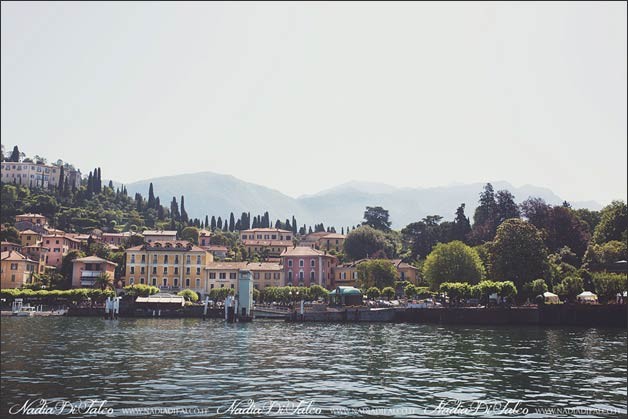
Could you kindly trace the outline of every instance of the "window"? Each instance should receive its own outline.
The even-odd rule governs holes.
[[[189,266],[187,267],[186,268],[186,274],[188,274],[189,275],[191,270]]]
[[[190,284],[190,279],[188,278],[186,278],[186,282],[184,283],[186,283],[186,287],[189,288]]]
[[[200,278],[197,278],[196,281],[196,288],[199,289],[200,287]]]
[[[145,273],[145,268],[143,265],[140,269],[140,273],[143,274]]]
[[[157,260],[157,255],[155,255],[157,254],[153,255],[152,262],[153,264],[157,264],[158,263]]]
[[[210,272],[209,274],[209,278],[211,279],[215,279],[216,278],[216,274],[214,272]]]
[[[174,264],[178,264],[179,262],[178,255],[175,255],[174,260]]]
[[[201,271],[201,269],[202,268],[198,267],[196,269],[196,274],[199,275],[200,275]]]
[[[196,259],[196,264],[199,265],[201,264],[201,257],[199,254]]]
[[[166,275],[168,274],[168,267],[164,266],[163,269],[163,274]]]
[[[273,240],[276,240],[277,238],[277,234],[276,236],[275,234],[271,236]]]
[[[269,273],[265,273],[265,276],[264,274],[265,279],[271,279],[271,273],[267,272]]]
[[[230,272],[229,278],[232,279],[237,279],[237,273],[233,272],[231,274]]]
[[[129,281],[130,285],[133,285],[134,283],[134,278],[132,277],[128,279],[130,280]]]
[[[234,289],[234,284],[231,284],[230,287],[232,289]]]
[[[173,286],[176,287],[178,287],[178,278],[174,278],[173,282]]]
[[[353,272],[353,279],[356,279],[357,281],[358,277],[358,272],[356,271],[357,272]]]
[[[288,266],[291,267],[293,266],[293,261],[292,260],[288,260]]]
[[[144,284],[144,278],[140,278],[140,284]]]
[[[132,254],[131,257],[131,262],[129,263],[135,263],[135,254]]]
[[[15,274],[12,274],[11,277],[11,282],[15,282]]]
[[[145,263],[145,255],[143,255],[145,254],[141,255],[141,263]]]
[[[152,285],[155,286],[157,285],[157,278],[152,278]]]
[[[214,284],[210,284],[210,289],[214,289]]]
[[[315,278],[315,273],[316,272],[312,271],[310,273],[310,280],[314,280]]]
[[[219,285],[221,285],[221,289],[222,287],[223,289],[225,284],[223,283]]]
[[[280,279],[280,273],[277,272],[273,274],[273,279]]]
[[[260,278],[260,274],[257,272],[256,271],[253,275],[253,279],[258,279]]]
[[[16,263],[11,263],[11,265],[10,269],[13,270],[17,270],[18,266],[18,264]]]
[[[164,255],[164,264],[168,264],[168,255]]]
[[[226,279],[226,273],[224,272],[220,272],[219,275],[219,279]]]
[[[134,266],[131,266],[130,269],[130,274],[134,274],[135,273]]]
[[[157,274],[157,267],[153,267],[152,270],[152,274]]]
[[[291,240],[291,236],[289,235],[287,235],[285,239],[287,241]]]
[[[292,271],[289,271],[288,274],[288,281],[292,281],[293,277],[293,275]]]
[[[190,255],[186,255],[186,263],[189,264],[191,263],[191,257]]]
[[[315,266],[315,261],[313,258],[310,262],[310,265],[313,269]]]
[[[179,272],[179,268],[178,267],[174,267],[174,273],[176,276]]]
[[[305,260],[301,259],[299,261],[299,267],[304,267],[304,261]]]
[[[301,280],[301,282],[304,278],[304,273],[305,272],[301,271],[299,273],[299,280]]]

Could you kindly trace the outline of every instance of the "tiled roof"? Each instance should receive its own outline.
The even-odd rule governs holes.
[[[247,262],[212,262],[207,265],[205,269],[210,270],[232,270],[247,269]]]
[[[73,259],[73,263],[77,262],[90,263],[108,263],[117,266],[117,264],[111,261],[95,256],[86,256],[88,257]]]
[[[2,241],[0,244],[2,246],[13,246],[22,247],[22,245],[20,244],[7,241]]]
[[[206,250],[198,246],[192,245],[189,241],[183,240],[169,240],[163,241],[154,241],[153,242],[129,248],[128,251],[139,251],[143,250],[156,251],[164,250],[168,251],[173,250],[189,251],[202,252],[206,252]]]
[[[293,232],[291,231],[281,229],[273,228],[254,228],[252,229],[244,230],[240,231],[240,233],[244,233],[261,232],[273,232],[286,233],[293,234]]]
[[[38,218],[46,218],[46,217],[40,214],[28,213],[24,213],[26,214],[16,215],[16,217],[21,217]]]
[[[284,247],[293,246],[293,242],[292,241],[280,240],[243,240],[243,244],[247,246],[282,246]]]
[[[12,251],[1,252],[0,259],[3,261],[17,261],[15,262],[23,261],[27,262],[38,263],[37,261],[34,261],[16,251],[10,250]]]
[[[321,251],[304,246],[298,246],[296,247],[291,247],[285,250],[281,255],[282,257],[291,256],[326,256],[333,257]]]
[[[41,234],[34,231],[30,229],[28,229],[26,230],[22,231],[18,234],[22,235],[23,234],[37,235],[41,235]]]
[[[246,265],[246,269],[248,269],[252,271],[280,271],[282,270],[282,266],[278,263],[258,262],[250,262]]]
[[[225,252],[229,249],[225,246],[217,245],[208,245],[210,246],[205,246],[206,249],[210,251],[225,251]]]
[[[175,231],[165,230],[145,230],[144,232],[143,230],[143,235],[163,235],[172,236],[173,234],[175,237],[177,233],[176,229]]]
[[[321,238],[324,239],[345,239],[346,236],[342,234],[334,233],[328,233]]]

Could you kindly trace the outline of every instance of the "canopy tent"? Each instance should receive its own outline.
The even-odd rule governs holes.
[[[350,286],[339,286],[329,293],[330,301],[332,304],[343,305],[362,305],[362,292],[358,289],[354,287]]]
[[[560,299],[559,299],[558,295],[555,294],[548,291],[543,293],[544,301],[547,304],[555,304],[560,303]]]
[[[578,295],[577,296],[577,300],[580,302],[597,302],[598,298],[595,294],[589,291],[585,291]]]

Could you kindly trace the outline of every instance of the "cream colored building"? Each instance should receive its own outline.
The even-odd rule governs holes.
[[[206,271],[207,284],[206,293],[210,293],[212,289],[224,288],[233,289],[237,294],[238,274],[241,269],[246,269],[247,262],[214,262],[207,264]]]
[[[207,288],[205,267],[214,261],[212,254],[201,248],[183,240],[175,241],[155,241],[139,246],[131,247],[125,251],[126,262],[125,281],[126,285],[143,284],[157,286],[162,290],[177,291],[188,288],[202,294]]]
[[[3,183],[23,185],[29,187],[37,187],[50,189],[59,187],[60,171],[60,167],[52,165],[43,164],[39,164],[32,162],[1,162],[1,179]],[[64,175],[72,185],[80,188],[81,178],[81,173],[77,170],[64,169]]]
[[[150,243],[156,241],[176,241],[177,237],[177,230],[146,230],[141,234],[144,236],[145,242]]]
[[[274,228],[257,228],[253,229],[240,231],[240,238],[250,257],[256,254],[274,258],[278,257],[289,248],[293,246],[292,241],[294,237],[292,231]]]

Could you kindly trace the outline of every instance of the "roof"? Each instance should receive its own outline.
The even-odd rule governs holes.
[[[246,267],[246,269],[253,271],[280,271],[282,270],[282,266],[278,263],[258,262],[250,262]]]
[[[271,232],[286,233],[293,234],[293,232],[291,231],[281,229],[273,228],[254,228],[250,229],[241,231],[241,233],[262,232]]]
[[[362,292],[358,289],[354,287],[350,286],[339,286],[328,294],[333,295],[362,295]]]
[[[251,240],[245,239],[242,244],[250,246],[252,245],[265,246],[282,246],[284,247],[293,246],[293,242],[292,241],[280,240]]]
[[[13,246],[22,247],[22,245],[17,243],[15,243],[8,241],[2,241],[1,240],[0,245],[5,246]]]
[[[177,232],[176,230],[172,231],[173,230],[146,230],[141,234],[146,235],[159,235],[172,236],[172,235],[176,236]]]
[[[130,236],[135,233],[130,232],[126,231],[128,232],[114,233],[109,233],[105,232],[101,235],[104,237],[106,236],[109,237],[130,237]]]
[[[73,260],[72,262],[74,263],[78,262],[87,263],[106,263],[111,264],[117,267],[117,263],[101,258],[97,256],[86,256],[88,257],[78,258]]]
[[[229,249],[225,246],[217,245],[208,245],[210,246],[205,246],[206,249],[210,251],[225,251],[225,252]]]
[[[247,262],[210,262],[205,269],[210,270],[234,270],[247,269]]]
[[[324,256],[333,257],[321,251],[304,246],[298,246],[296,247],[291,247],[285,250],[281,255],[282,257],[297,256]]]
[[[136,298],[136,303],[158,303],[175,304],[183,306],[185,305],[185,301],[184,297],[167,293],[159,293],[144,297],[140,296]]]
[[[36,232],[30,229],[29,229],[19,232],[19,235],[27,234],[34,235],[41,235],[41,233]]]
[[[212,234],[212,232],[208,230],[204,229],[200,229],[202,230],[199,230],[199,237],[202,236],[211,236]]]
[[[321,238],[324,239],[345,239],[346,236],[342,234],[336,233],[328,233]]]
[[[34,261],[25,256],[18,252],[13,250],[9,251],[3,252],[1,252],[0,259],[3,261],[11,261],[18,262],[22,261],[26,262],[39,263],[36,261]]]
[[[26,214],[16,215],[16,217],[21,217],[38,218],[46,218],[46,217],[40,214],[28,213],[24,213]]]
[[[141,245],[135,246],[126,250],[131,251],[140,251],[144,250],[151,251],[167,251],[176,250],[185,251],[206,252],[206,250],[200,247],[194,245],[190,242],[185,240],[168,240],[164,241],[155,241]]]

